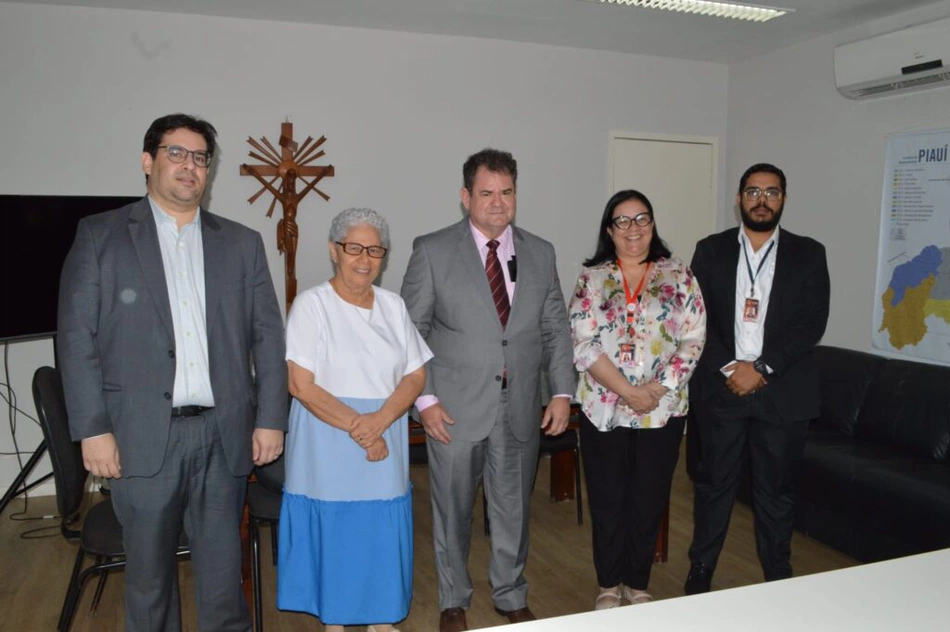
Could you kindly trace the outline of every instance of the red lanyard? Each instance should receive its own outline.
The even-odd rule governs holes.
[[[629,330],[629,335],[633,336],[634,313],[638,305],[640,295],[646,279],[650,272],[652,263],[648,263],[635,292],[631,295],[630,289],[626,278],[623,274],[622,265],[618,258],[617,265],[621,272],[625,293],[626,303],[625,307],[626,313],[626,318]]]

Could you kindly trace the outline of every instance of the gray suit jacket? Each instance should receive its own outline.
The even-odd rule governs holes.
[[[496,419],[503,371],[507,366],[508,394],[512,431],[519,440],[525,440],[540,427],[540,374],[546,368],[552,393],[573,394],[574,380],[569,322],[557,272],[553,245],[529,232],[512,227],[518,273],[507,327],[502,329],[491,295],[488,281],[466,217],[458,223],[415,240],[401,292],[413,321],[435,355],[428,365],[425,394],[435,394],[457,424],[447,427],[451,435],[471,442],[486,438]]]
[[[82,219],[62,270],[59,298],[57,344],[72,437],[76,441],[110,432],[116,436],[123,476],[153,476],[161,467],[168,438],[176,364],[173,325],[156,227],[147,197],[126,207]],[[254,427],[286,430],[288,397],[283,322],[259,233],[201,209],[206,296],[206,319],[211,384],[215,403],[214,412],[207,418],[218,425],[229,468],[234,475],[246,475],[252,468],[251,438]]]

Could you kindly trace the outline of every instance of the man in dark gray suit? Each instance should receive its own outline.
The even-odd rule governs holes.
[[[215,147],[215,130],[209,123],[180,113],[156,119],[145,134],[142,161],[149,195],[134,204],[82,220],[62,271],[58,320],[58,359],[63,378],[71,435],[81,443],[85,467],[94,475],[110,478],[113,504],[122,527],[127,560],[125,575],[126,631],[181,629],[175,551],[183,527],[191,547],[200,630],[251,630],[251,622],[241,586],[241,554],[239,530],[246,480],[253,464],[266,464],[281,455],[287,416],[287,389],[282,321],[260,234],[199,208]]]
[[[469,216],[456,224],[416,239],[401,291],[411,317],[435,355],[428,368],[426,388],[416,404],[427,434],[436,564],[439,579],[440,631],[467,630],[465,611],[470,605],[473,589],[467,566],[475,492],[480,478],[487,498],[491,532],[490,582],[495,609],[512,622],[535,619],[527,605],[527,584],[523,572],[527,558],[529,505],[538,456],[540,429],[553,436],[566,429],[574,380],[569,327],[552,245],[529,232],[510,226],[515,217],[517,165],[510,153],[487,149],[470,156],[464,166],[461,200]],[[542,418],[540,411],[540,373],[546,368],[553,396]]]

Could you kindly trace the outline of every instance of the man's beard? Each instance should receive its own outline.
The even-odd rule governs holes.
[[[784,207],[784,203],[777,209],[772,209],[763,203],[757,203],[752,209],[747,210],[743,207],[740,207],[740,215],[744,226],[750,230],[756,232],[770,232],[779,224]],[[773,212],[769,220],[759,221],[752,217],[751,212],[758,208],[764,208]]]

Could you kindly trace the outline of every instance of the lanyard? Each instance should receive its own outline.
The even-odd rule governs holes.
[[[772,241],[763,256],[754,275],[752,269],[748,255],[745,240],[744,238],[742,241],[744,255],[751,286],[750,293],[750,298],[754,298],[755,286],[755,281],[775,244],[775,241]]]
[[[617,263],[618,269],[620,269],[624,287],[626,300],[626,318],[628,326],[630,330],[630,335],[633,336],[633,324],[634,320],[633,315],[636,308],[639,302],[639,298],[646,279],[650,272],[653,263],[648,263],[647,267],[642,276],[635,292],[631,294],[626,278],[623,274],[622,267],[620,260],[618,258]]]

